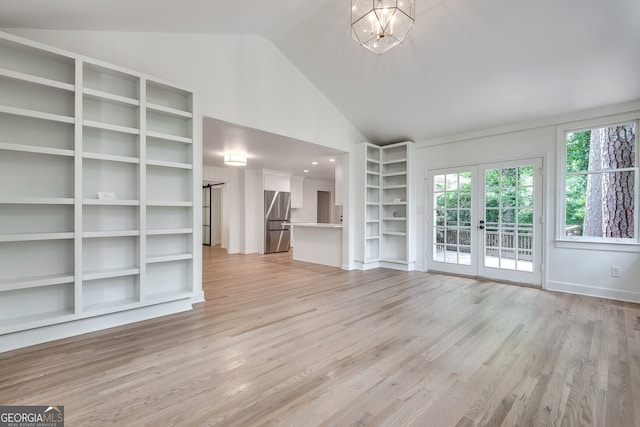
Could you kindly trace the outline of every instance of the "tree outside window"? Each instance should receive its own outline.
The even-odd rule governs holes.
[[[636,144],[637,122],[607,126],[570,132],[566,133],[565,216],[564,235],[601,239],[637,239],[636,221],[637,203],[636,197],[637,159]]]

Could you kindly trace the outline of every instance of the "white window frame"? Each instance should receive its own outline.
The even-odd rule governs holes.
[[[587,244],[591,249],[616,250],[623,251],[640,252],[640,220],[640,190],[639,186],[640,180],[640,145],[638,135],[640,128],[640,111],[631,113],[622,114],[563,124],[557,127],[557,173],[556,246],[563,247],[584,248]],[[566,208],[566,190],[567,166],[566,137],[567,133],[630,123],[635,121],[636,127],[635,156],[634,179],[634,238],[616,238],[581,236],[565,236]]]

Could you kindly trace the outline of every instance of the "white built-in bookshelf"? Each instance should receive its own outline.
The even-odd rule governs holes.
[[[364,263],[378,262],[380,260],[381,240],[381,221],[380,212],[381,190],[381,150],[379,146],[375,146],[370,144],[366,144],[366,155],[365,160],[366,164],[365,201],[365,239],[364,246],[365,252]]]
[[[193,97],[191,92],[145,75],[31,42],[8,34],[0,33],[0,335],[97,316],[194,298],[194,228],[196,191],[201,188],[194,175]]]
[[[363,268],[372,268],[380,266],[405,270],[414,268],[410,248],[411,243],[410,234],[409,215],[411,199],[410,176],[412,142],[403,142],[384,146],[380,146],[364,143],[365,157],[365,168],[364,245]]]

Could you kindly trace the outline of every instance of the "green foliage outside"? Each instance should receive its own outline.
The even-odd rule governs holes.
[[[587,175],[573,175],[566,178],[566,227],[576,226],[581,228],[578,234],[582,234],[581,229],[584,222],[587,188]],[[567,137],[567,173],[576,172],[587,171],[589,164],[589,156],[591,131],[589,130],[571,133]]]
[[[517,223],[524,226],[533,224],[533,192],[534,170],[532,166],[524,166],[517,168],[490,169],[486,171],[485,180],[485,219],[487,224],[496,226],[500,223],[506,226]],[[442,226],[471,228],[471,174],[466,173],[439,175],[435,177],[435,205],[436,209],[435,224],[438,228]]]

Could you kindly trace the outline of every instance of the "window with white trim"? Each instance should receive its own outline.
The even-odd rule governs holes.
[[[637,118],[632,120],[566,129],[562,133],[562,150],[560,158],[563,163],[560,177],[563,184],[561,205],[562,209],[559,238],[569,240],[605,242],[638,243],[638,161],[637,138],[638,122]]]

